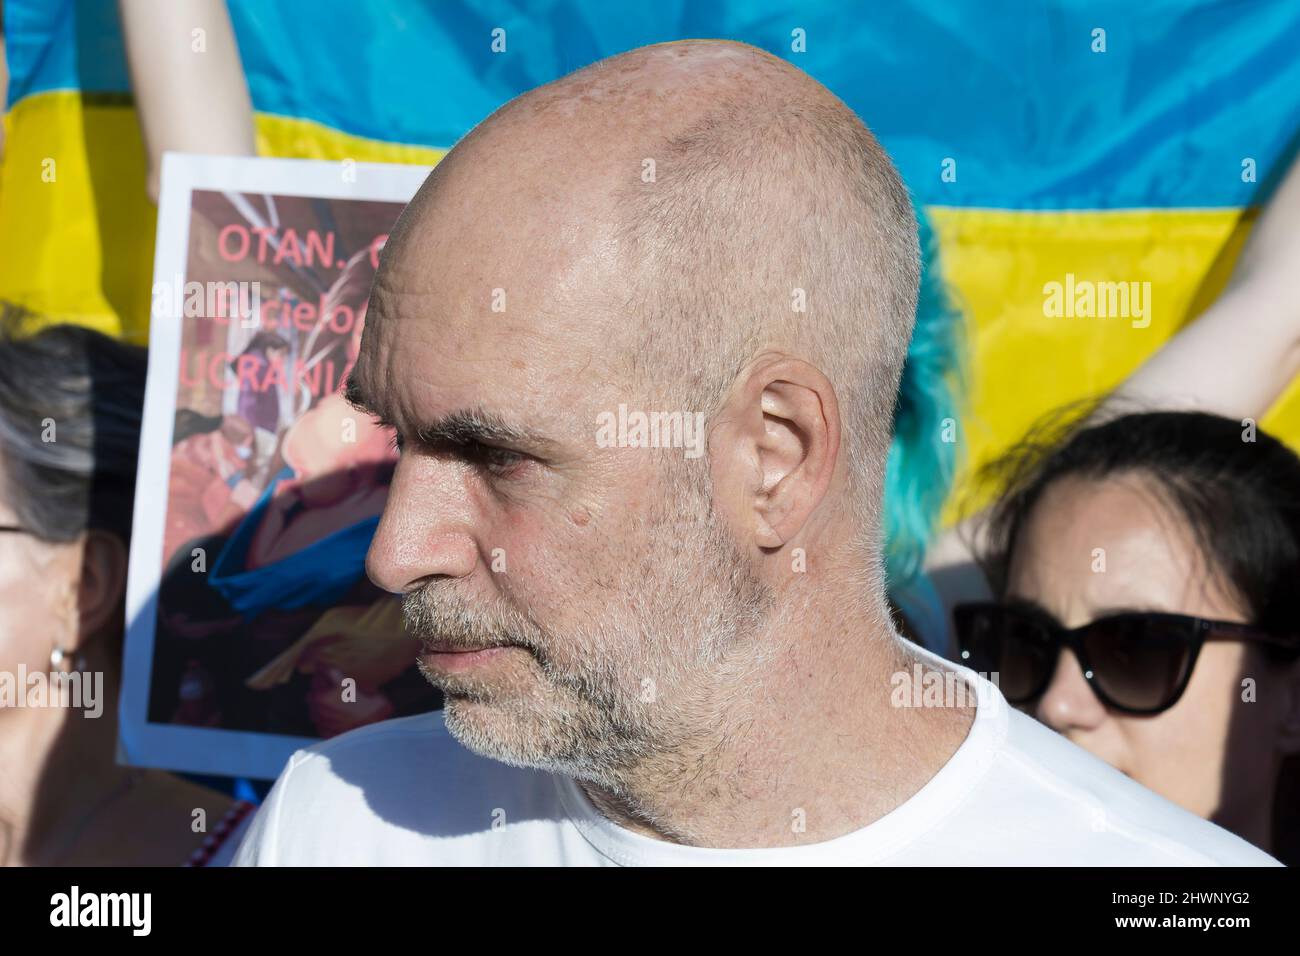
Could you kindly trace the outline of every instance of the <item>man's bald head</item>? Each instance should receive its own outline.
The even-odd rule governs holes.
[[[687,43],[637,51],[637,60],[658,54],[679,59],[682,79],[695,75],[680,109],[663,116],[645,155],[654,160],[654,182],[631,181],[618,189],[621,245],[635,275],[637,314],[645,317],[644,335],[636,351],[643,372],[690,386],[687,401],[708,408],[744,364],[763,349],[776,349],[805,359],[825,372],[839,393],[854,505],[869,504],[880,496],[896,394],[915,315],[919,272],[917,226],[907,193],[890,161],[864,124],[838,99],[809,76],[769,54],[735,43]]]
[[[774,57],[740,44],[700,41],[651,47],[605,61],[514,100],[474,130],[434,170],[389,237],[373,290],[351,396],[395,425],[404,447],[367,561],[372,580],[405,596],[409,631],[457,649],[497,648],[489,663],[441,652],[423,660],[446,697],[447,726],[472,748],[515,763],[550,766],[619,789],[646,765],[707,752],[745,720],[735,703],[774,690],[760,681],[816,678],[842,670],[825,640],[791,648],[811,606],[834,618],[852,601],[882,634],[891,634],[883,588],[877,510],[896,392],[915,306],[918,241],[907,195],[873,137],[848,109],[815,81]],[[616,440],[596,426],[614,411],[677,416],[679,429],[707,420],[707,457],[683,453],[681,445],[621,428]]]
[[[609,283],[591,291],[613,368],[625,370],[644,393],[684,408],[711,410],[744,364],[765,348],[789,352],[821,368],[837,389],[844,422],[851,505],[861,520],[876,515],[892,428],[895,399],[915,313],[920,268],[916,221],[905,189],[886,154],[860,119],[825,87],[783,60],[743,43],[700,40],[648,46],[599,62],[514,99],[481,124],[447,156],[413,203],[413,212],[440,197],[464,208],[498,209],[502,231],[521,221],[519,202],[535,201],[555,232],[535,237],[546,250],[569,239],[600,248]],[[492,193],[470,187],[493,181]]]

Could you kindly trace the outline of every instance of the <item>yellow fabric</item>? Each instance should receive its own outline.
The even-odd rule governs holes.
[[[951,521],[967,475],[1015,441],[1042,414],[1063,403],[1098,394],[1114,386],[1181,327],[1206,308],[1223,288],[1254,215],[1244,210],[1017,211],[931,207],[926,210],[934,226],[949,288],[969,320],[971,391],[962,427],[963,470],[946,516]],[[125,100],[98,100],[70,90],[26,96],[6,117],[5,157],[0,170],[0,298],[29,308],[50,322],[73,321],[141,343],[147,342],[156,212],[144,193],[146,158],[134,108]],[[434,164],[445,151],[354,137],[311,121],[257,114],[257,151],[268,156]],[[1068,272],[1083,281],[1151,281],[1151,325],[1136,329],[1124,318],[1048,318],[1043,311],[1045,282],[1064,282]],[[1300,449],[1300,385],[1299,381],[1260,424]]]
[[[373,140],[347,134],[312,121],[267,114],[256,114],[256,144],[259,155],[289,158],[336,160],[353,159],[358,161],[434,165],[447,150]]]
[[[135,109],[128,101],[97,100],[74,91],[55,91],[24,97],[5,117],[5,156],[0,171],[0,299],[36,312],[40,323],[74,322],[146,345],[157,213],[145,191],[147,161]],[[258,152],[268,156],[433,165],[446,151],[354,137],[310,121],[260,114],[255,117]]]
[[[1256,214],[1246,210],[1017,211],[931,207],[926,210],[935,230],[947,285],[968,322],[970,380],[966,413],[957,417],[963,422],[962,469],[945,518],[953,521],[973,471],[1018,440],[1038,417],[1063,404],[1099,395],[1114,387],[1181,327],[1205,310],[1221,292]],[[1139,329],[1130,318],[1049,317],[1044,313],[1045,283],[1064,283],[1071,272],[1077,281],[1110,282],[1150,281],[1150,325]],[[1260,425],[1300,448],[1300,381],[1294,385]]]
[[[6,117],[5,157],[0,173],[0,298],[33,310],[46,322],[73,322],[142,342],[146,341],[156,214],[145,193],[145,156],[134,110],[128,106],[84,101],[79,93],[59,91],[23,98]]]

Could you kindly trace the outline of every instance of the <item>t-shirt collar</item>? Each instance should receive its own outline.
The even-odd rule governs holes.
[[[886,859],[944,821],[963,804],[983,778],[1006,738],[1009,706],[995,685],[966,667],[948,661],[920,647],[910,647],[916,655],[935,666],[956,672],[974,692],[977,701],[976,714],[965,740],[936,774],[910,799],[866,827],[826,841],[789,847],[724,849],[688,846],[658,840],[627,829],[603,816],[575,780],[563,775],[552,775],[568,819],[597,851],[618,865],[637,866],[728,865],[788,865],[867,864]]]

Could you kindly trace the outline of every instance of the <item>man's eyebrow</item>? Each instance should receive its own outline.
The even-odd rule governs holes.
[[[431,446],[507,445],[545,450],[555,446],[555,441],[540,432],[511,423],[500,415],[478,408],[470,408],[451,413],[429,422],[415,424],[399,431],[406,431],[421,444]],[[354,371],[348,378],[344,391],[344,399],[359,411],[371,415],[388,427],[398,427],[396,422],[390,422],[365,394],[363,387]]]
[[[504,445],[545,449],[555,445],[552,440],[539,432],[513,424],[495,413],[476,408],[456,411],[434,421],[418,424],[411,429],[413,435],[422,445],[433,446]]]

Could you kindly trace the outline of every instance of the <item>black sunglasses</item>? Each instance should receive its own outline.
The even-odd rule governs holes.
[[[1300,645],[1294,635],[1278,635],[1250,625],[1158,612],[1128,612],[1102,617],[1078,628],[1066,629],[1044,612],[1022,604],[968,603],[954,607],[954,618],[962,663],[983,674],[998,673],[997,684],[1011,704],[1024,704],[1041,697],[1050,683],[1062,648],[1069,648],[1077,658],[1087,682],[1100,701],[1114,710],[1135,715],[1152,715],[1171,708],[1184,693],[1203,644],[1208,640],[1252,641],[1287,648],[1300,655]]]

